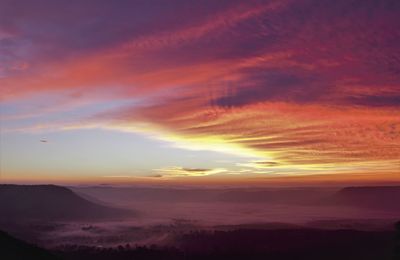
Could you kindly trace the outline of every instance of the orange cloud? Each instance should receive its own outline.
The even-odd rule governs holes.
[[[192,100],[186,99],[152,107],[124,111],[110,116],[122,128],[131,123],[143,121],[150,121],[182,136],[182,139],[191,140],[201,139],[206,136],[212,136],[227,144],[236,144],[252,151],[254,155],[263,156],[269,160],[269,165],[261,165],[264,167],[274,169],[288,166],[300,169],[319,170],[347,170],[351,169],[380,170],[387,170],[391,171],[399,169],[400,137],[400,119],[396,110],[390,109],[367,109],[352,107],[329,107],[322,105],[299,105],[281,102],[265,102],[238,108],[225,109],[208,106],[201,98]],[[257,164],[254,168],[261,167]]]

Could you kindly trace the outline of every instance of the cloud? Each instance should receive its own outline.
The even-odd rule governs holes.
[[[348,102],[352,104],[366,106],[372,107],[387,106],[392,106],[396,107],[400,106],[400,95],[394,94],[396,95],[385,96],[387,95],[363,95],[351,97],[348,98]]]
[[[152,174],[154,175],[149,175],[146,177],[153,178],[161,178],[164,176],[160,174]]]
[[[200,2],[173,1],[168,4],[158,2],[128,2],[117,5],[106,1],[82,3],[77,7],[75,3],[67,1],[58,6],[51,1],[43,1],[34,5],[26,0],[24,9],[17,3],[3,1],[1,6],[0,49],[0,71],[1,99],[10,103],[43,95],[61,95],[64,105],[48,102],[51,111],[59,111],[55,106],[72,107],[77,105],[64,99],[83,99],[82,103],[130,102],[134,104],[85,115],[72,123],[66,118],[64,124],[77,128],[98,127],[127,131],[143,131],[176,142],[222,151],[234,152],[238,151],[262,158],[265,167],[290,167],[300,169],[348,169],[352,167],[373,171],[390,162],[394,170],[400,154],[400,120],[398,116],[400,90],[399,19],[400,2],[388,0],[332,1],[303,0],[299,1],[204,1]],[[212,169],[186,169],[179,166],[160,170],[162,176],[199,176],[214,174]],[[43,109],[43,102],[37,102],[39,113],[46,114],[49,109]],[[59,9],[76,11],[60,14]],[[261,167],[262,163],[253,162],[253,166]],[[56,125],[63,129],[62,121]],[[23,120],[23,116],[11,116]],[[31,10],[28,14],[20,10]],[[53,125],[49,122],[40,125]]]
[[[220,168],[211,169],[197,168],[189,168],[173,166],[172,167],[168,167],[160,169],[155,169],[155,171],[160,172],[162,177],[195,177],[212,175],[220,173],[226,172],[226,169]]]

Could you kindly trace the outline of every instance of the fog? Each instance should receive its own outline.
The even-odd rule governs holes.
[[[398,211],[393,211],[382,208],[357,207],[353,205],[338,205],[331,202],[338,192],[338,189],[326,188],[317,188],[253,189],[249,188],[245,189],[181,189],[159,188],[147,188],[88,187],[84,188],[75,188],[74,191],[81,195],[98,202],[101,201],[106,204],[134,210],[138,212],[133,221],[139,225],[167,224],[176,219],[183,219],[200,226],[235,225],[253,223],[264,223],[277,222],[297,224],[304,224],[312,221],[350,219],[389,219],[398,217]]]
[[[211,189],[182,189],[144,187],[68,187],[84,199],[113,208],[129,209],[135,212],[133,216],[94,221],[29,221],[17,223],[10,223],[2,227],[15,235],[49,248],[56,248],[63,245],[74,244],[102,247],[115,246],[123,244],[138,245],[150,245],[173,246],[178,236],[197,230],[231,230],[240,227],[263,229],[281,229],[306,228],[376,230],[382,230],[391,229],[392,224],[398,219],[399,211],[376,207],[360,207],[352,205],[333,203],[337,197],[339,189],[316,188],[258,189],[254,188],[238,189],[227,188]]]

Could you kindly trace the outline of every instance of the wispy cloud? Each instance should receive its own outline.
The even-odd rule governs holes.
[[[11,105],[27,99],[38,112],[8,114],[4,121],[19,120],[43,115],[45,120],[24,123],[22,129],[71,129],[96,127],[116,130],[140,132],[176,143],[180,147],[244,154],[261,159],[246,165],[255,171],[266,168],[284,169],[340,171],[361,169],[372,172],[387,164],[385,171],[397,170],[400,156],[400,91],[399,20],[400,1],[332,1],[304,0],[255,2],[235,1],[169,2],[162,11],[154,8],[162,3],[155,1],[148,4],[131,2],[115,4],[106,1],[99,4],[82,3],[78,6],[68,1],[57,7],[53,1],[43,1],[39,7],[26,0],[28,15],[12,4],[5,2],[1,3],[0,55],[5,58],[0,61],[0,98]],[[78,109],[85,112],[84,105],[94,102],[100,106],[108,102],[124,102],[124,106],[93,111],[65,117],[61,120],[46,119],[46,114]],[[223,173],[225,169],[194,169],[179,167],[158,169],[161,176],[201,176]],[[41,95],[61,96],[60,102],[34,100]],[[84,10],[71,14],[59,14],[59,8]],[[110,17],[100,21],[97,17]]]

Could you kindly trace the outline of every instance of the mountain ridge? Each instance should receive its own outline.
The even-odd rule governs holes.
[[[120,218],[131,214],[134,212],[123,209],[108,207],[94,203],[80,196],[71,190],[65,187],[54,185],[30,185],[0,184],[0,208],[2,212],[0,215],[0,220],[4,221],[17,219],[52,220],[90,220],[110,218]]]

